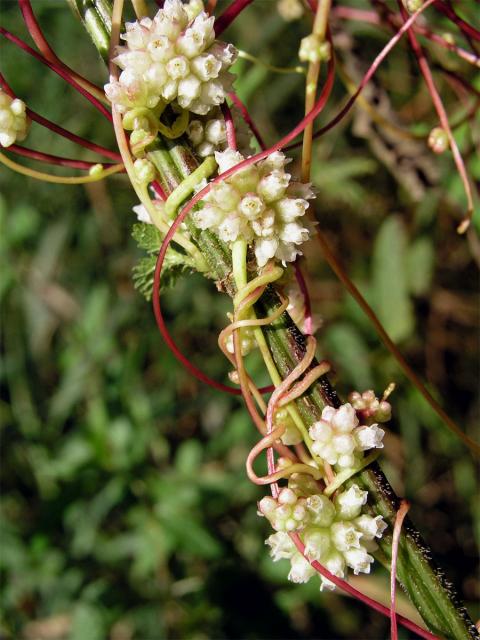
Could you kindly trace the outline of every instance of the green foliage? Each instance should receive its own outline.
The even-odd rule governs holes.
[[[163,239],[161,233],[153,224],[139,223],[133,226],[132,235],[140,248],[146,250],[149,255],[139,260],[137,264],[133,267],[132,275],[135,288],[144,295],[147,300],[151,300],[154,281],[154,276],[158,252]],[[177,282],[182,275],[190,274],[194,271],[188,263],[188,257],[172,248],[168,247],[163,264],[160,282],[162,289],[172,288]]]
[[[411,334],[414,322],[412,304],[409,296],[406,266],[407,235],[401,219],[397,216],[390,216],[382,225],[378,233],[375,243],[373,257],[373,295],[378,315],[387,332],[394,341],[402,341]]]

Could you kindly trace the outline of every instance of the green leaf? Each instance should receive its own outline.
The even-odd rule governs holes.
[[[133,224],[132,232],[132,236],[135,240],[140,248],[145,250],[150,253],[159,251],[163,237],[159,230],[153,224],[139,223]]]
[[[353,325],[344,323],[330,326],[325,335],[325,341],[328,348],[335,356],[335,360],[357,389],[363,390],[372,387],[373,383],[370,362],[368,347],[363,338]]]
[[[180,276],[194,272],[190,265],[186,263],[187,257],[170,248],[165,257],[162,270],[160,284],[163,289],[173,287]],[[147,300],[151,299],[152,295],[157,256],[152,254],[138,261],[133,270],[133,280],[135,288],[141,292]]]
[[[404,226],[399,216],[391,216],[382,224],[375,241],[373,257],[373,293],[375,304],[375,311],[390,337],[395,341],[402,341],[411,335],[414,327],[414,317],[408,289],[408,279],[406,273],[406,260],[407,238]]]
[[[151,299],[152,295],[157,257],[163,238],[161,233],[153,224],[138,223],[133,226],[132,235],[140,248],[146,250],[149,255],[139,260],[133,269],[133,280],[135,288],[141,292],[147,300]],[[166,253],[162,269],[161,280],[160,284],[162,288],[172,288],[180,276],[194,271],[191,266],[188,256],[177,251],[170,246]]]
[[[409,282],[409,288],[412,293],[417,296],[426,294],[430,288],[434,269],[435,254],[432,243],[426,236],[415,241],[409,249],[407,255],[407,274]]]

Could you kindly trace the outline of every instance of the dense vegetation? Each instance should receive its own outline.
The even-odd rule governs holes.
[[[318,593],[318,584],[287,584],[283,563],[272,564],[264,545],[268,524],[256,517],[256,502],[264,493],[245,478],[244,460],[257,435],[239,402],[202,387],[175,362],[158,335],[148,302],[132,287],[131,272],[140,255],[131,236],[134,199],[124,176],[85,187],[48,186],[2,170],[1,224],[3,365],[2,370],[2,525],[0,563],[3,579],[1,637],[28,639],[114,640],[176,638],[382,638],[388,622],[338,593]],[[462,428],[472,435],[480,414],[476,395],[478,359],[477,238],[474,231],[461,238],[454,230],[465,209],[462,187],[449,154],[431,155],[423,139],[437,122],[414,62],[401,47],[390,56],[367,94],[381,110],[420,137],[406,141],[374,124],[360,108],[315,145],[313,180],[318,189],[317,217],[342,263],[377,312],[393,339]],[[475,616],[478,591],[473,528],[476,512],[474,462],[463,444],[448,433],[381,344],[371,326],[327,266],[314,240],[305,253],[314,307],[324,320],[318,334],[322,351],[336,366],[339,392],[371,388],[381,392],[392,380],[398,385],[392,400],[394,411],[383,463],[397,492],[412,500],[411,516]],[[216,334],[225,324],[230,302],[198,275],[180,280],[166,298],[167,320],[183,348],[214,378],[226,378],[227,367],[216,346]],[[112,134],[81,99],[41,65],[2,42],[3,73],[28,105],[69,129],[114,148]],[[268,139],[275,139],[303,115],[300,75],[278,75],[244,60],[237,63],[237,90]],[[306,24],[282,20],[273,1],[253,4],[230,31],[230,38],[249,52],[277,65],[291,65]],[[35,10],[58,54],[98,84],[105,82],[105,70],[85,34],[66,6],[42,1]],[[353,21],[339,40],[345,68],[354,78],[382,46],[378,29]],[[480,162],[473,156],[479,133],[469,120],[455,131],[472,174],[480,180]],[[28,146],[74,156],[69,144],[34,126]],[[372,577],[354,580],[379,599],[387,592],[387,574],[377,565]],[[466,111],[442,72],[437,75],[448,109],[460,116]],[[3,6],[2,23],[27,38],[17,5]],[[471,68],[447,52],[441,52],[439,64],[474,80]],[[344,100],[345,88],[339,81],[327,114],[333,115]],[[261,367],[252,355],[252,372]],[[433,15],[439,28],[443,18]]]

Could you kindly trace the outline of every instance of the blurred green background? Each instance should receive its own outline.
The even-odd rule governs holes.
[[[337,593],[319,593],[317,579],[304,586],[287,583],[285,563],[272,564],[263,541],[269,533],[265,522],[256,516],[256,502],[263,492],[247,481],[243,463],[257,436],[240,402],[203,387],[180,367],[160,341],[150,306],[132,286],[131,271],[140,254],[131,236],[135,199],[124,176],[80,188],[38,183],[2,169],[0,175],[2,346],[2,430],[0,567],[2,578],[0,637],[30,640],[160,640],[166,638],[385,638],[389,622]],[[315,146],[313,180],[318,189],[317,218],[341,260],[404,353],[454,419],[473,437],[478,419],[478,282],[473,255],[480,253],[477,236],[459,237],[454,229],[466,206],[450,154],[434,158],[423,140],[396,139],[358,110]],[[396,491],[412,501],[411,516],[476,617],[479,613],[474,526],[478,508],[473,460],[463,445],[448,432],[406,379],[367,321],[325,263],[314,241],[307,250],[307,267],[315,311],[324,318],[319,334],[321,353],[335,364],[339,392],[374,388],[380,393],[393,380],[398,386],[393,396],[394,414],[382,464]],[[87,103],[38,62],[2,42],[2,69],[15,92],[35,110],[74,132],[114,148],[112,132]],[[183,350],[212,376],[225,380],[228,369],[216,346],[216,334],[225,324],[230,302],[199,276],[181,280],[165,299],[168,324]],[[366,94],[386,117],[395,118],[400,125],[424,136],[437,122],[413,59],[402,47],[391,56]],[[302,114],[302,78],[297,74],[279,76],[241,60],[237,88],[269,142],[289,130]],[[272,0],[253,4],[226,36],[241,48],[277,65],[294,65],[298,39],[308,32],[308,21],[284,22]],[[107,75],[87,37],[63,2],[44,0],[33,5],[50,41],[65,62],[101,85]],[[343,66],[354,78],[386,41],[386,33],[360,23],[332,23]],[[433,48],[436,76],[450,114],[461,117],[470,103],[439,69],[443,66],[474,82],[472,70],[449,53]],[[25,145],[57,154],[94,159],[34,124]],[[466,123],[455,131],[471,173],[480,180],[480,163],[473,153],[479,138],[478,124]],[[2,24],[28,40],[16,2],[2,2]],[[376,565],[372,576],[356,582],[378,597],[387,597],[387,574]],[[338,80],[326,115],[334,115],[345,99],[345,88]],[[435,30],[447,30],[448,24],[430,11]],[[253,357],[250,367],[262,381],[261,364]],[[472,16],[474,0],[461,5]]]

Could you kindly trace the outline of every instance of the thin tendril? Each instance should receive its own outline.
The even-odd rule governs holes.
[[[113,174],[121,172],[124,168],[123,164],[114,165],[105,170],[102,170],[92,175],[76,177],[66,177],[43,173],[23,166],[13,161],[0,152],[0,162],[16,172],[41,181],[60,184],[76,185],[94,182],[101,180]]]
[[[312,137],[315,139],[326,133],[345,117],[355,103],[358,96],[376,72],[383,61],[422,12],[426,10],[435,0],[427,0],[416,12],[412,14],[404,24],[398,31],[389,41],[377,56],[359,84],[357,89],[337,115],[315,133]],[[297,143],[286,148],[287,151],[299,147],[303,143]]]
[[[226,128],[226,135],[228,148],[233,150],[237,150],[237,143],[234,123],[231,111],[226,101],[221,104],[222,113],[224,117]]]
[[[382,341],[395,358],[407,377],[418,390],[438,416],[442,419],[446,426],[462,440],[477,456],[480,454],[480,446],[468,437],[452,419],[446,413],[430,393],[418,376],[405,359],[384,328],[378,319],[375,313],[358,289],[341,266],[331,249],[321,231],[317,227],[317,232],[316,236],[322,248],[323,253],[328,263],[336,275],[355,300],[360,307],[368,317]]]
[[[442,127],[445,130],[458,172],[464,187],[467,200],[467,214],[457,228],[458,233],[462,234],[468,229],[474,212],[473,195],[463,159],[451,129],[446,111],[437,89],[425,55],[422,48],[419,44],[413,31],[409,29],[408,34],[411,46],[423,76]],[[398,0],[399,7],[404,20],[406,19],[406,12],[400,0]]]
[[[69,131],[54,123],[27,107],[26,113],[29,118],[42,126],[67,139],[77,144],[94,152],[109,158],[117,162],[121,161],[121,156],[117,153],[99,145],[89,141]],[[2,74],[0,72],[0,85],[4,91],[14,98],[17,97],[13,91]]]
[[[73,79],[65,69],[51,62],[30,47],[20,39],[2,27],[0,27],[0,33],[11,42],[32,56],[55,72],[80,93],[103,115],[111,122],[112,121],[112,117],[109,111],[105,108],[103,104],[88,91],[81,86],[77,81]]]
[[[308,287],[299,262],[298,257],[294,264],[295,274],[296,280],[303,298],[304,310],[304,323],[303,332],[307,335],[313,335],[313,323],[311,301]]]
[[[390,579],[390,609],[391,631],[391,640],[398,640],[396,605],[396,578],[397,562],[402,524],[407,513],[411,505],[406,500],[402,500],[396,515],[392,539],[392,553]]]
[[[281,67],[269,64],[247,52],[239,49],[238,54],[238,58],[244,59],[254,64],[256,64],[274,73],[285,74],[289,74],[296,73],[302,75],[306,75],[306,71],[305,67],[299,65],[294,67]]]
[[[253,2],[253,0],[234,0],[227,8],[216,20],[214,25],[215,33],[217,37],[226,29],[247,6]]]
[[[267,148],[262,138],[260,133],[243,102],[240,99],[234,92],[229,92],[228,96],[236,107],[240,110],[247,124],[251,130],[255,137],[259,145],[261,150],[265,150]]]
[[[83,169],[88,170],[99,163],[96,162],[72,159],[49,154],[18,145],[13,144],[8,147],[8,151],[26,157],[53,165],[64,166],[72,168]],[[105,167],[110,167],[112,163],[101,163]]]
[[[97,86],[76,72],[60,60],[48,43],[36,18],[32,8],[30,0],[18,0],[19,5],[27,28],[34,42],[44,58],[55,64],[64,68],[66,72],[90,93],[103,103],[108,104],[108,102],[103,91]]]

